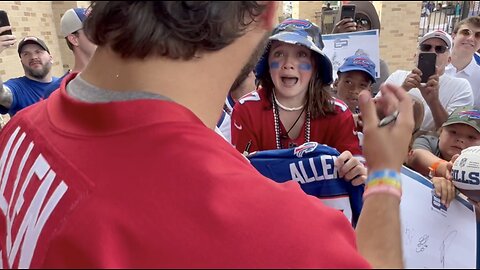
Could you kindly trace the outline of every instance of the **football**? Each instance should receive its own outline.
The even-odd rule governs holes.
[[[452,170],[453,183],[457,189],[472,200],[480,203],[480,146],[473,146],[463,150],[459,156],[455,161],[453,165]]]

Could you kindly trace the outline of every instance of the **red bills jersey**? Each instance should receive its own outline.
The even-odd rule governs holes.
[[[24,268],[227,268],[362,268],[370,265],[357,253],[354,232],[347,219],[338,211],[325,207],[318,199],[305,195],[296,183],[278,184],[260,175],[238,151],[201,122],[191,111],[173,102],[149,99],[102,103],[85,103],[72,98],[66,94],[65,85],[77,75],[72,73],[62,83],[60,90],[53,93],[48,99],[22,110],[10,121],[0,135],[0,192],[0,251],[3,267]]]
[[[239,151],[243,153],[247,147],[247,145],[251,140],[251,144],[248,152],[276,149],[276,136],[275,131],[274,116],[271,102],[267,99],[265,89],[262,88],[244,97],[236,103],[233,111],[231,123],[232,143]],[[330,114],[324,117],[318,117],[311,120],[310,135],[310,140],[321,144],[325,144],[336,149],[340,152],[348,150],[354,155],[361,155],[361,150],[358,139],[352,114],[341,100],[333,99],[335,106],[335,114]],[[282,148],[289,148],[292,143],[298,146],[305,143],[305,120],[299,136],[295,139],[286,138],[281,140]],[[280,123],[281,134],[287,134],[285,127]]]

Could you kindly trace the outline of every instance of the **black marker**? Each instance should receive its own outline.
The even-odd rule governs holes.
[[[249,152],[249,150],[251,146],[252,141],[250,139],[249,142],[247,144],[245,149],[243,153],[244,156],[248,156]]]

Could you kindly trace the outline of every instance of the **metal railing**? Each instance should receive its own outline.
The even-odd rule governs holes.
[[[457,22],[470,16],[475,16],[480,14],[480,1],[423,1],[419,27],[419,37],[430,31],[437,30],[442,30],[450,34],[451,34]]]
[[[423,1],[421,15],[419,25],[419,37],[423,36],[426,33],[433,30],[443,30],[450,34],[451,34],[456,23],[461,20],[471,16],[480,16],[480,1]],[[325,10],[323,11],[316,11],[315,14],[316,23],[321,27],[323,34],[330,34],[334,25],[334,19],[338,11],[339,10]]]

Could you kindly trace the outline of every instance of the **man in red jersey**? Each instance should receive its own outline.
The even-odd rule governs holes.
[[[178,2],[174,1],[146,2],[101,1],[92,3],[92,11],[85,23],[85,34],[98,48],[84,71],[69,75],[49,98],[20,112],[7,125],[0,135],[1,207],[0,246],[3,267],[24,268],[331,268],[402,267],[398,196],[377,192],[367,196],[357,228],[358,242],[350,224],[341,212],[326,207],[317,199],[306,196],[297,184],[278,184],[260,175],[239,152],[213,131],[229,87],[274,23],[277,2]],[[365,153],[372,171],[384,169],[399,170],[409,138],[402,134],[411,128],[411,106],[401,88],[387,87],[382,99],[397,98],[400,102],[398,121],[380,129],[372,100],[364,93],[360,103],[365,125]],[[378,152],[379,145],[384,146],[384,151]]]

